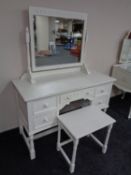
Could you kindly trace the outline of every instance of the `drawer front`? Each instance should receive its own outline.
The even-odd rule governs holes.
[[[42,127],[45,127],[45,130],[48,126],[53,125],[55,125],[57,122],[57,114],[56,110],[52,110],[48,111],[39,113],[34,116],[34,125],[35,129],[38,129]]]
[[[68,104],[73,101],[83,99],[87,99],[91,100],[94,99],[95,89],[93,88],[87,88],[89,89],[85,89],[69,93],[62,95],[61,94],[60,101],[61,108],[65,106],[67,104]]]
[[[53,97],[51,98],[39,100],[32,102],[32,106],[33,110],[34,113],[38,113],[43,111],[44,113],[44,111],[54,107],[56,107],[56,97]]]
[[[107,108],[108,106],[109,96],[105,96],[107,95],[93,99],[95,100],[91,103],[96,106],[97,106],[101,109]]]
[[[79,91],[75,91],[77,92],[68,93],[63,95],[61,95],[60,100],[62,104],[67,104],[71,102],[72,101],[74,101],[80,99],[80,95],[81,95]]]
[[[110,84],[106,84],[108,85],[104,85],[96,87],[96,88],[95,96],[98,97],[96,96],[110,95],[111,87],[113,86]]]
[[[95,89],[93,88],[89,88],[84,90],[83,91],[83,98],[86,99],[93,100],[94,98],[95,93]]]

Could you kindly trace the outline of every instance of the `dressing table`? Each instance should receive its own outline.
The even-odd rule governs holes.
[[[122,98],[124,98],[126,92],[127,93],[131,93],[131,32],[128,32],[128,33],[125,38],[124,38],[121,52],[119,62],[120,63],[113,66],[112,76],[116,78],[118,80],[115,82],[115,86],[121,90],[122,90],[123,94]],[[131,108],[130,106],[129,115],[128,113],[128,118],[131,118]]]
[[[19,112],[19,130],[22,135],[30,153],[30,158],[33,159],[36,157],[35,153],[34,140],[40,137],[51,133],[57,131],[57,118],[60,114],[60,110],[74,101],[82,99],[89,100],[91,105],[95,105],[102,109],[107,110],[113,83],[116,79],[97,72],[90,72],[85,64],[87,40],[87,14],[43,8],[35,7],[29,7],[29,31],[26,27],[26,37],[27,49],[28,67],[27,72],[19,79],[13,80],[13,84],[16,90],[16,94]]]

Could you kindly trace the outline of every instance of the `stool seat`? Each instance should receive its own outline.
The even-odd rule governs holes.
[[[109,139],[112,127],[115,120],[95,106],[91,105],[91,106],[86,107],[70,112],[63,114],[58,117],[58,131],[57,146],[57,150],[61,152],[67,162],[70,166],[70,172],[73,173],[75,169],[75,164],[77,148],[79,141],[82,137],[86,136],[90,136],[98,145],[102,147],[102,152],[105,153],[106,153]],[[105,127],[106,127],[107,127],[107,132],[106,137],[104,143],[101,142],[93,133]],[[71,161],[68,156],[62,147],[70,142],[73,142],[73,151]],[[66,132],[70,139],[61,142],[61,130],[63,130]]]
[[[95,106],[91,106],[83,108],[67,113],[66,113],[62,115],[58,118],[58,120],[64,128],[66,128],[71,134],[75,139],[79,139],[98,130],[107,126],[114,123],[115,121],[115,120]]]

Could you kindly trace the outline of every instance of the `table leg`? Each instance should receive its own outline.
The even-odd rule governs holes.
[[[72,158],[70,166],[70,172],[73,173],[75,169],[75,166],[76,154],[79,141],[80,140],[75,140],[74,142],[73,149]]]
[[[106,138],[104,144],[102,148],[102,153],[106,153],[108,145],[108,143],[111,132],[113,125],[113,124],[109,125],[108,128]]]
[[[123,91],[122,94],[121,99],[124,99],[126,94],[127,93]]]
[[[60,145],[61,135],[61,129],[59,125],[58,124],[58,129],[57,142],[57,151],[61,150],[60,149]]]
[[[29,147],[30,151],[30,156],[31,160],[35,159],[36,155],[35,153],[34,142],[34,138],[32,134],[30,137],[29,135],[29,139],[30,149]]]
[[[131,105],[130,107],[128,117],[129,120],[131,117]]]

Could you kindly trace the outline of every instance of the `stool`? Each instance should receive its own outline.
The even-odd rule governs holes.
[[[86,136],[90,136],[96,143],[102,147],[102,152],[105,153],[106,153],[109,139],[112,127],[115,120],[108,115],[107,114],[96,107],[94,106],[88,106],[90,107],[85,107],[68,113],[60,115],[58,119],[58,131],[57,146],[57,150],[60,151],[69,165],[70,167],[70,172],[73,173],[75,169],[75,164],[77,148],[79,141],[79,139],[84,137]],[[101,129],[105,127],[108,127],[107,132],[104,144],[93,135],[92,133]],[[72,158],[71,161],[62,147],[63,146],[73,141],[73,149]],[[63,129],[65,133],[71,138],[65,141],[61,142],[61,130]]]

